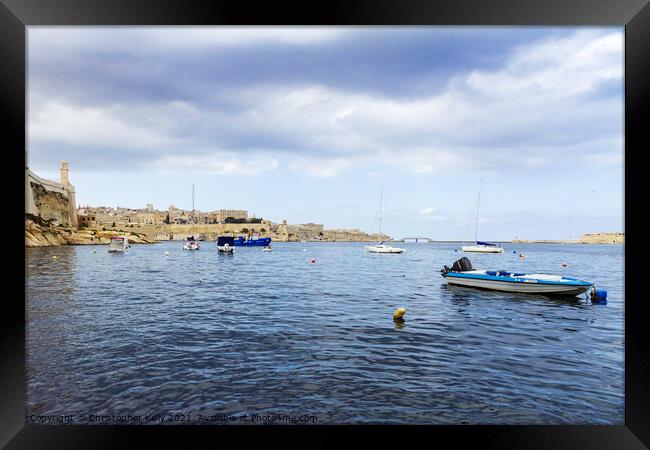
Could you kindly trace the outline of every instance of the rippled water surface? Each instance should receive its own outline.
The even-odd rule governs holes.
[[[365,254],[362,243],[276,243],[272,254],[257,248],[238,248],[235,256],[217,254],[214,242],[204,242],[200,252],[184,252],[179,241],[149,245],[133,245],[127,254],[108,254],[106,246],[74,246],[27,249],[26,313],[27,321],[27,415],[69,414],[82,423],[89,414],[112,415],[178,414],[180,420],[242,415],[316,417],[316,423],[527,424],[624,424],[624,306],[623,245],[505,245],[505,254],[468,255],[475,267],[565,274],[591,280],[608,292],[608,305],[592,305],[585,297],[561,298],[503,293],[447,286],[438,270],[463,255],[456,244],[399,244],[408,251],[400,255]],[[406,306],[405,322],[399,326],[391,320],[395,308]],[[525,253],[523,261],[513,251]]]

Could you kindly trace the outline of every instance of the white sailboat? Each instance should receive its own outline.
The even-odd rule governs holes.
[[[369,246],[365,246],[365,251],[372,253],[403,253],[405,249],[390,246],[388,245],[384,245],[382,240],[381,242],[375,245]],[[380,196],[379,211],[379,232],[380,240],[382,237],[382,213],[383,191],[383,183],[382,183]]]
[[[479,188],[479,192],[477,202],[476,216],[475,235],[475,245],[462,246],[462,250],[465,252],[493,253],[503,253],[504,249],[500,246],[487,242],[482,242],[477,240],[478,222],[479,215],[480,197],[481,189],[483,180],[481,179]]]
[[[191,217],[192,224],[192,237],[188,238],[183,246],[183,250],[199,250],[200,248],[199,244],[194,238],[194,195],[195,193],[194,184],[192,184],[192,219]]]

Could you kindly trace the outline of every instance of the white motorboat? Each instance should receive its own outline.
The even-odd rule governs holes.
[[[533,294],[578,295],[586,292],[593,287],[594,283],[576,278],[557,275],[534,273],[529,274],[523,273],[513,273],[503,270],[494,271],[474,269],[470,261],[466,256],[454,262],[452,269],[446,266],[440,271],[448,284],[501,291]]]
[[[224,253],[235,253],[234,237],[230,236],[219,236],[217,240],[217,251]]]
[[[128,243],[128,238],[124,236],[118,236],[111,238],[111,241],[108,247],[108,252],[113,253],[122,253],[126,251],[130,246]]]
[[[504,249],[500,246],[491,243],[478,241],[477,239],[478,229],[479,214],[480,198],[482,183],[483,180],[481,179],[477,201],[476,213],[475,236],[475,245],[462,246],[462,250],[465,252],[492,253],[503,253]]]
[[[388,245],[384,245],[384,241],[379,243],[371,246],[365,246],[365,250],[370,253],[395,254],[403,253],[405,249],[390,246]],[[382,182],[380,194],[379,211],[379,235],[381,240],[382,234],[382,213],[383,191],[383,184]]]
[[[194,240],[194,239],[193,235],[192,237],[188,238],[184,245],[183,246],[183,250],[189,250],[191,251],[200,249],[200,246],[198,242]]]

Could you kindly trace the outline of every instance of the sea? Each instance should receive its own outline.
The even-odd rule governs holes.
[[[200,251],[184,251],[180,241],[134,245],[124,254],[107,253],[107,245],[68,246],[26,249],[26,423],[247,425],[254,424],[624,424],[624,245],[504,244],[504,254],[464,254],[456,243],[395,243],[407,250],[401,254],[372,254],[364,251],[364,243],[273,243],[273,252],[237,247],[234,255],[217,253],[215,242],[202,241]],[[587,296],[557,297],[489,291],[447,285],[439,270],[466,255],[476,268],[559,274],[587,279],[608,292],[607,304],[592,304]],[[393,314],[398,307],[407,308],[403,323],[393,322]]]

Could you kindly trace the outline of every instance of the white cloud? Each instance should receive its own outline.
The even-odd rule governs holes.
[[[113,147],[131,149],[145,149],[156,150],[162,147],[168,147],[176,143],[176,139],[145,123],[128,123],[120,117],[117,110],[109,106],[104,108],[94,107],[80,107],[55,101],[39,105],[30,109],[30,120],[28,126],[30,141],[50,141],[69,144],[95,146],[104,146],[109,145]]]
[[[302,159],[301,161],[295,162],[289,166],[291,169],[297,172],[304,173],[317,177],[332,177],[349,168],[354,164],[350,160],[342,159],[330,159],[318,160]]]
[[[448,218],[440,214],[438,210],[432,207],[427,207],[419,210],[418,215],[423,217],[426,220],[432,222],[439,222],[447,220]]]
[[[275,170],[279,167],[278,161],[272,158],[263,157],[242,159],[236,156],[225,153],[203,156],[165,156],[158,159],[153,163],[153,167],[158,170],[163,172],[178,171],[188,171],[226,175],[234,174],[241,175],[254,175]]]

